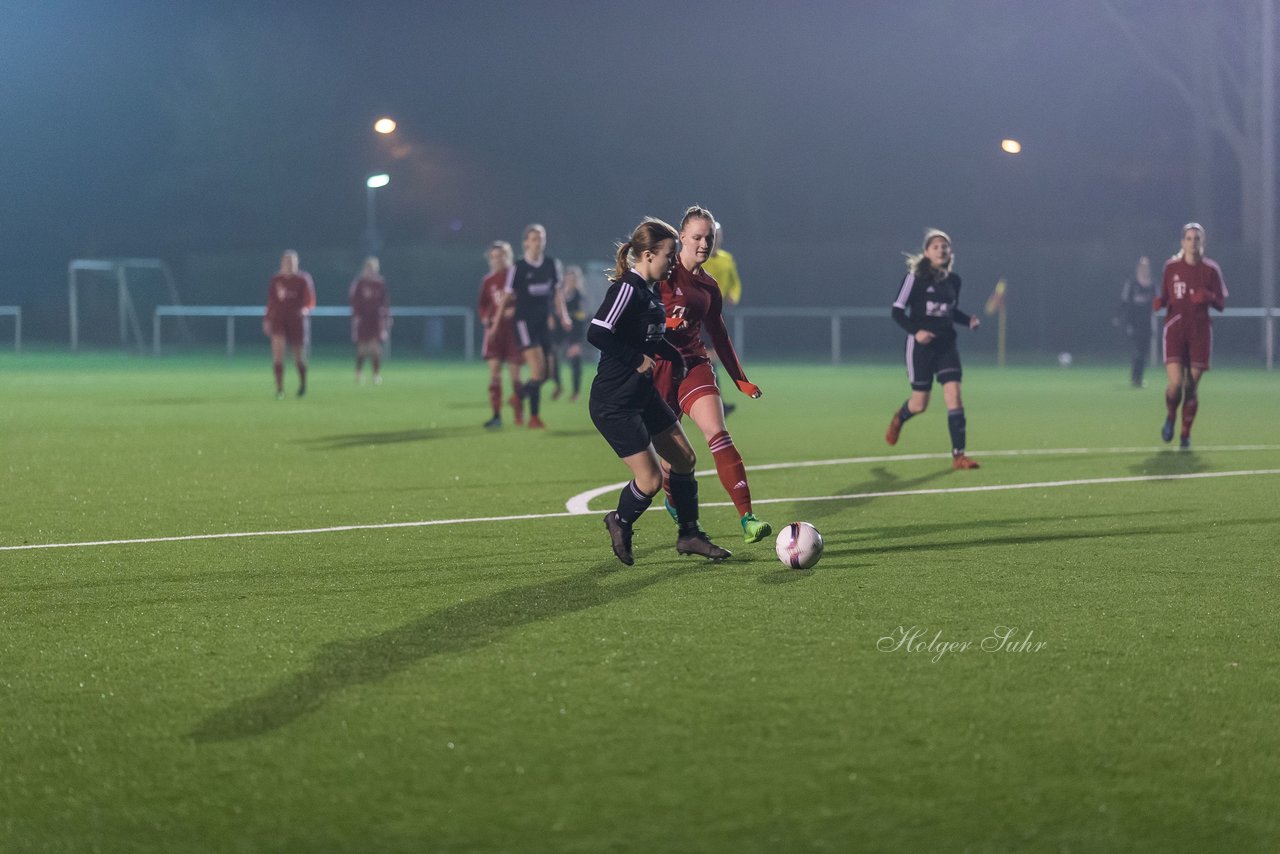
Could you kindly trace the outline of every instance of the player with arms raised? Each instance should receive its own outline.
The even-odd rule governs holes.
[[[686,413],[702,431],[713,456],[720,482],[734,503],[747,543],[757,542],[772,533],[770,524],[754,516],[745,465],[726,427],[724,407],[709,356],[701,334],[704,328],[710,337],[717,356],[740,390],[754,399],[761,397],[761,389],[748,381],[734,349],[722,316],[723,297],[716,282],[701,268],[714,248],[715,219],[708,210],[696,205],[687,209],[681,221],[679,254],[672,272],[658,287],[666,310],[667,337],[681,354],[687,372],[681,377],[676,374],[674,364],[659,357],[654,376],[655,385],[670,407],[677,413]],[[675,516],[674,502],[668,501],[668,510]]]
[[[308,334],[308,315],[316,303],[314,284],[310,275],[300,270],[297,251],[287,250],[282,254],[280,270],[270,280],[263,324],[264,333],[270,338],[277,399],[283,399],[284,355],[286,344],[292,350],[299,377],[298,397],[304,396],[307,388],[307,372],[306,349]]]
[[[1199,223],[1192,222],[1183,226],[1180,252],[1172,257],[1164,266],[1161,294],[1154,299],[1153,310],[1167,309],[1163,330],[1163,351],[1168,380],[1165,395],[1167,415],[1160,434],[1166,443],[1172,440],[1179,404],[1182,406],[1180,447],[1190,448],[1190,431],[1198,410],[1198,387],[1202,374],[1210,368],[1212,349],[1212,324],[1209,312],[1210,306],[1220,312],[1224,309],[1227,290],[1218,264],[1204,256],[1205,230]]]

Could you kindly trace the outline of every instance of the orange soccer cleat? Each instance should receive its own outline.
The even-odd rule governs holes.
[[[889,445],[896,445],[904,422],[900,412],[895,412],[887,429],[885,435],[886,440]]]
[[[533,414],[528,420],[528,427],[532,429],[545,429],[546,426],[539,416]]]
[[[980,467],[978,462],[968,457],[964,453],[953,455],[953,470],[959,470],[978,469]]]

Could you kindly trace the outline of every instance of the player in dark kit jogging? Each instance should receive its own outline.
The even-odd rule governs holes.
[[[894,415],[886,432],[886,442],[895,445],[905,420],[926,411],[935,375],[942,385],[952,445],[953,469],[977,469],[979,464],[965,455],[966,422],[961,395],[962,370],[956,342],[955,324],[977,329],[980,318],[963,313],[957,306],[961,284],[960,277],[952,271],[953,256],[950,237],[940,230],[930,229],[925,232],[922,253],[908,257],[908,271],[892,308],[893,319],[907,331],[905,358],[912,395]]]
[[[630,239],[619,246],[611,285],[588,330],[588,341],[602,352],[590,393],[589,410],[594,425],[634,475],[619,494],[617,509],[603,517],[616,556],[625,565],[633,565],[632,528],[664,484],[659,456],[669,464],[671,498],[680,522],[676,551],[722,561],[731,553],[713,544],[698,525],[698,490],[694,474],[695,456],[674,412],[656,391],[652,377],[656,356],[671,360],[679,369],[684,365],[681,355],[664,337],[666,314],[655,285],[669,276],[676,258],[677,233],[668,223],[649,218],[636,227]]]
[[[518,394],[528,400],[530,415],[528,422],[529,428],[541,428],[545,426],[540,417],[540,390],[547,377],[547,353],[550,347],[549,324],[553,307],[556,319],[567,329],[569,320],[564,310],[560,288],[562,281],[561,267],[557,260],[545,255],[546,233],[544,226],[533,224],[526,227],[523,241],[524,257],[510,268],[506,286],[507,300],[514,299],[516,337],[529,370],[529,378]]]

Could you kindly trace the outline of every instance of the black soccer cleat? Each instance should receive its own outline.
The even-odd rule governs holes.
[[[1180,436],[1180,444],[1179,446],[1181,450],[1189,450],[1191,446],[1190,436]]]
[[[621,522],[616,511],[608,511],[603,520],[610,537],[613,550],[618,559],[625,565],[630,566],[634,564],[634,560],[632,552],[632,528]]]
[[[1172,441],[1174,430],[1174,420],[1171,418],[1167,418],[1162,427],[1161,434],[1162,440],[1167,443]]]
[[[502,427],[502,421],[500,416],[495,416],[483,423],[483,428],[493,429]]]
[[[297,391],[297,397],[300,398],[305,397],[307,389],[305,384],[302,385],[300,385]]]
[[[676,542],[677,553],[681,555],[700,555],[717,562],[724,560],[731,556],[731,552],[712,543],[706,533],[698,529],[691,532],[680,535]]]

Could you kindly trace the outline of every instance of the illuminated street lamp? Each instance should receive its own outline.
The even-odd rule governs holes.
[[[1020,153],[1022,149],[1022,145],[1018,140],[1010,138],[1006,138],[1001,141],[1000,146],[1003,151],[1008,154],[1015,155]]]
[[[366,201],[366,231],[365,238],[367,254],[376,255],[380,251],[382,241],[377,229],[376,220],[376,190],[388,185],[390,180],[389,175],[384,173],[368,176],[366,183],[367,190]]]
[[[381,117],[375,121],[373,126],[375,131],[380,134],[386,135],[392,133],[396,130],[397,124],[395,120],[389,117]]]

